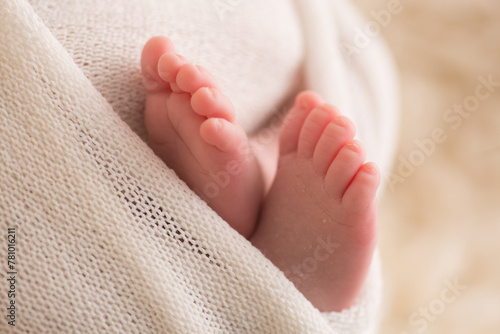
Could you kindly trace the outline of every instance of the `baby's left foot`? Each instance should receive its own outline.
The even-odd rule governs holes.
[[[247,136],[240,125],[236,123],[232,104],[220,90],[211,75],[202,67],[193,65],[183,57],[175,53],[172,43],[167,37],[154,37],[147,42],[143,50],[141,63],[147,93],[145,113],[145,120],[151,147],[162,160],[224,219],[243,236],[249,237],[254,229],[263,194],[263,184],[259,166],[250,148]]]
[[[307,92],[299,95],[294,106],[286,118],[280,141],[280,157],[276,178],[265,200],[259,224],[251,240],[272,262],[282,270],[312,304],[322,311],[339,311],[352,305],[360,291],[370,265],[376,241],[376,209],[375,194],[381,177],[375,164],[364,162],[365,156],[361,144],[354,140],[354,126],[348,119],[340,115],[334,107],[323,104],[317,95]]]

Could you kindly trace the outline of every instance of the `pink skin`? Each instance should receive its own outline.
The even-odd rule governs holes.
[[[322,103],[320,98],[313,93],[306,92],[299,95],[294,106],[286,118],[280,139],[280,154],[276,178],[265,200],[257,229],[251,240],[274,264],[282,270],[312,304],[322,311],[339,311],[352,305],[360,291],[370,265],[376,242],[376,206],[375,195],[380,179],[379,171],[374,163],[364,163],[365,155],[361,144],[353,139],[355,132],[353,124],[333,107]],[[325,242],[332,247],[324,247]]]
[[[141,63],[147,92],[145,115],[145,122],[149,137],[150,145],[157,155],[170,167],[203,199],[224,219],[243,236],[249,237],[254,229],[263,195],[263,184],[259,166],[249,147],[247,136],[239,124],[235,123],[234,109],[229,99],[222,94],[212,76],[202,67],[192,65],[184,58],[174,53],[174,48],[170,40],[164,37],[156,37],[149,40],[143,50]]]
[[[375,195],[380,179],[379,171],[373,163],[365,163],[365,155],[361,144],[353,139],[355,132],[353,124],[333,107],[323,103],[319,96],[311,92],[300,93],[285,120],[279,140],[279,157],[266,152],[255,158],[249,148],[249,140],[240,126],[235,122],[232,104],[218,89],[214,79],[201,67],[192,65],[183,57],[175,54],[171,41],[164,37],[154,37],[145,45],[142,56],[142,66],[147,94],[145,120],[153,150],[201,197],[236,230],[246,237],[283,271],[304,295],[321,311],[339,311],[352,305],[360,290],[367,274],[376,242],[376,206]],[[264,176],[260,171],[257,159],[263,162],[267,159],[279,160],[275,179],[259,212],[264,190],[263,180],[271,179],[273,163],[265,163]],[[220,188],[216,197],[208,196],[206,185],[214,181],[214,174],[223,172],[229,175],[229,183]]]

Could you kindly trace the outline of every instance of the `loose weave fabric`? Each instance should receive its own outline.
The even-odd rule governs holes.
[[[381,286],[377,256],[356,305],[344,312],[323,314],[313,307],[273,264],[207,206],[148,148],[142,120],[144,97],[139,66],[140,49],[151,35],[168,35],[184,55],[210,69],[237,107],[238,119],[247,131],[254,131],[301,86],[316,89],[330,101],[336,98],[360,127],[365,116],[372,120],[360,138],[368,142],[371,157],[387,170],[394,147],[395,99],[391,65],[379,41],[350,60],[339,52],[342,32],[349,39],[350,25],[360,24],[350,5],[325,1],[227,1],[223,11],[214,5],[219,1],[142,1],[136,0],[82,1],[0,0],[0,230],[6,236],[8,228],[15,229],[15,298],[0,297],[0,305],[5,315],[10,302],[15,301],[15,328],[2,313],[0,333],[373,333],[376,328]],[[8,269],[1,269],[0,280],[7,290]],[[382,85],[376,75],[386,75]],[[4,237],[0,248],[8,249]],[[367,59],[378,69],[372,71]]]

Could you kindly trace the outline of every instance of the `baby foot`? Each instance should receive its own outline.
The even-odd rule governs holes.
[[[183,57],[175,53],[172,43],[167,37],[154,37],[148,41],[143,49],[141,63],[145,87],[147,92],[145,114],[145,123],[149,136],[150,146],[160,158],[225,220],[243,236],[248,237],[254,229],[263,194],[263,186],[258,165],[248,145],[248,139],[243,129],[235,121],[234,109],[228,98],[221,92],[212,76],[202,67],[193,65]]]
[[[361,144],[353,139],[355,132],[353,124],[345,117],[341,116],[334,107],[321,103],[321,99],[313,93],[306,92],[299,95],[292,109],[286,118],[280,139],[280,156],[276,179],[264,203],[259,224],[251,242],[281,269],[303,294],[321,311],[339,311],[352,305],[362,287],[370,265],[376,241],[376,206],[375,195],[380,179],[379,171],[373,163],[364,163],[365,155]]]

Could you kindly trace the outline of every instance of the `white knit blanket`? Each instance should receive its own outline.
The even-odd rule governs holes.
[[[363,27],[348,4],[324,0],[310,1],[154,1],[132,0],[51,1],[0,0],[0,234],[15,234],[15,241],[1,237],[2,263],[7,264],[7,248],[12,256],[12,268],[1,267],[0,278],[2,285],[0,332],[33,333],[372,333],[376,328],[381,286],[377,258],[356,305],[339,313],[323,314],[313,307],[273,264],[215,214],[147,147],[142,120],[144,96],[139,68],[140,49],[152,35],[169,35],[184,55],[211,70],[238,108],[238,118],[248,132],[254,130],[301,86],[314,89],[348,113],[355,121],[371,157],[386,171],[390,165],[394,144],[396,106],[392,66],[377,39],[347,62],[337,47],[353,36],[353,27]]]

